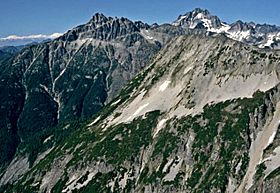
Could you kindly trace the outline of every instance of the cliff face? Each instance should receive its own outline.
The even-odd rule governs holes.
[[[141,26],[139,22],[135,23],[126,19],[110,18],[96,14],[90,22],[84,25],[69,31],[62,37],[50,42],[24,48],[21,52],[8,61],[3,62],[0,67],[1,71],[0,76],[1,81],[0,86],[1,91],[0,96],[1,105],[0,116],[1,133],[0,135],[1,149],[0,164],[6,163],[11,159],[15,152],[18,143],[25,140],[43,129],[53,127],[59,123],[75,119],[90,117],[100,110],[104,105],[112,100],[126,83],[129,80],[158,52],[162,45],[160,42],[146,39],[140,32],[145,25]]]
[[[269,190],[276,193],[279,188],[278,169],[280,165],[278,159],[278,135],[279,103],[280,99],[278,74],[280,57],[277,52],[262,50],[242,44],[224,37],[209,37],[193,35],[177,37],[158,53],[146,68],[127,84],[121,93],[96,116],[81,123],[71,123],[57,128],[59,132],[44,139],[45,144],[31,169],[26,169],[21,177],[11,185],[6,186],[6,192],[14,191],[31,192],[192,192],[200,191],[217,192],[244,192],[249,191],[266,192],[268,186],[274,187]],[[24,157],[20,156],[10,166],[1,181],[7,180],[9,173],[17,165],[24,163]],[[68,134],[65,138],[61,140],[60,133]]]
[[[227,24],[206,10],[196,9],[180,17],[173,24],[149,25],[139,21],[134,22],[124,18],[107,17],[102,14],[95,14],[90,21],[71,30],[55,40],[25,47],[21,50],[0,50],[0,187],[7,192],[172,192],[276,192],[279,188],[279,134],[278,130],[279,116],[279,51],[259,48],[277,48],[279,27],[238,21],[232,24]]]

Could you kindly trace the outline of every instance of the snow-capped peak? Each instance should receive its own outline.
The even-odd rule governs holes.
[[[198,8],[192,11],[178,17],[178,18],[174,23],[173,21],[173,25],[178,26],[186,27],[190,29],[194,29],[197,28],[202,29],[200,28],[207,29],[216,28],[220,26],[221,24],[221,23],[218,17],[214,16],[212,16],[208,10],[205,10]]]
[[[274,48],[280,48],[280,28],[274,25],[262,24],[256,24],[253,22],[244,22],[239,20],[231,24],[227,24],[227,23],[220,20],[217,16],[213,15],[207,10],[197,8],[192,11],[178,17],[178,19],[171,24],[175,26],[198,31],[202,30],[205,32],[211,32],[208,34],[223,34],[232,39],[246,43],[259,46],[261,48],[267,47]]]

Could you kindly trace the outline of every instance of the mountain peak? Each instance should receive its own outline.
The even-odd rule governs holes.
[[[199,18],[200,18],[211,15],[209,11],[206,9],[196,8],[192,11],[188,12],[183,15],[180,15],[176,21],[174,22],[185,20],[183,19],[192,20],[196,18],[196,17]]]
[[[180,15],[176,21],[172,23],[173,26],[180,27],[186,29],[194,30],[193,33],[203,33],[205,32],[210,35],[215,34],[223,34],[232,39],[253,45],[256,45],[262,48],[266,47],[277,48],[279,47],[280,37],[280,27],[273,25],[261,24],[257,24],[253,22],[246,22],[239,20],[233,23],[229,24],[220,20],[217,16],[213,15],[206,9],[197,8],[183,15]]]
[[[107,22],[109,19],[110,18],[107,18],[104,14],[100,13],[97,13],[93,15],[91,21],[90,19],[89,23],[97,25],[102,25],[102,24]]]
[[[95,18],[108,18],[102,13],[97,12],[97,13],[94,14],[92,18],[94,19]]]
[[[213,28],[217,28],[221,26],[221,22],[219,18],[216,16],[211,15],[211,13],[206,9],[197,8],[192,11],[185,13],[187,14],[181,15],[180,15],[176,21],[172,24],[176,26],[187,27],[191,29],[198,28],[203,28],[207,30],[208,29]]]
[[[244,31],[253,30],[255,26],[256,25],[252,22],[249,23],[241,21],[242,20],[239,20],[235,22],[236,23],[231,24],[231,31],[236,31],[236,30],[240,31]]]
[[[190,12],[194,13],[198,13],[196,14],[201,13],[205,15],[210,15],[211,13],[206,9],[196,8],[192,11]]]
[[[89,22],[83,25],[78,26],[72,30],[71,30],[64,35],[61,39],[65,40],[72,41],[76,40],[80,38],[83,39],[87,38],[103,40],[110,40],[115,39],[121,36],[123,36],[137,32],[139,32],[142,28],[146,29],[149,28],[149,25],[139,21],[135,22],[132,21],[124,17],[108,17],[101,13],[95,13]]]

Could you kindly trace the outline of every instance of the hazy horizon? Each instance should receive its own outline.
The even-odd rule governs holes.
[[[0,8],[0,25],[2,29],[0,32],[0,38],[5,38],[12,35],[21,36],[27,36],[40,34],[45,35],[50,35],[54,33],[63,33],[76,26],[87,22],[97,12],[105,14],[106,16],[119,17],[126,17],[132,20],[140,20],[149,24],[156,23],[169,23],[177,19],[178,15],[191,11],[195,8],[200,8],[209,10],[211,14],[216,15],[225,22],[230,23],[240,20],[246,22],[265,23],[275,25],[280,25],[280,13],[278,10],[280,3],[275,0],[269,2],[262,0],[255,2],[252,0],[245,1],[238,0],[233,2],[229,1],[218,2],[217,0],[211,1],[203,1],[197,0],[185,1],[173,0],[172,2],[168,1],[151,1],[144,0],[140,2],[133,2],[126,0],[116,2],[111,0],[103,1],[95,1],[83,0],[78,2],[73,0],[61,0],[58,2],[53,0],[47,1],[39,0],[35,2],[30,0],[12,0],[3,2]]]

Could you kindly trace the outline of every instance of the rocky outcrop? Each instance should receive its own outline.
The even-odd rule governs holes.
[[[24,192],[85,192],[89,191],[106,192],[197,192],[203,191],[212,192],[225,192],[248,191],[255,186],[250,186],[251,179],[257,185],[259,171],[251,156],[260,158],[270,138],[268,134],[276,128],[270,126],[278,117],[277,103],[280,99],[278,74],[280,57],[277,53],[248,46],[224,37],[212,37],[191,35],[177,38],[160,51],[147,67],[133,79],[117,97],[102,110],[100,114],[92,119],[89,119],[58,143],[54,143],[53,148],[41,161],[35,163],[31,170],[11,185],[6,187],[6,192],[16,192],[20,190]],[[278,175],[274,174],[267,183],[274,187],[271,191],[276,190]],[[70,124],[61,130],[73,128],[76,124]],[[261,185],[254,188],[261,192]],[[254,152],[254,147],[261,148]],[[52,140],[57,140],[53,135]]]

